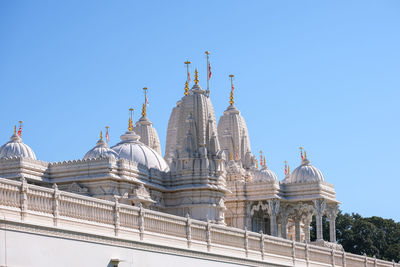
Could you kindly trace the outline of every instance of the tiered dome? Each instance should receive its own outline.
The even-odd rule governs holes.
[[[302,161],[301,165],[294,170],[289,176],[285,178],[284,183],[310,183],[315,182],[324,181],[324,177],[321,171],[310,163],[310,161],[306,158],[305,157]]]
[[[9,142],[0,147],[0,158],[17,157],[35,159],[36,161],[36,157],[35,154],[31,148],[27,145],[22,142],[22,138],[17,135],[15,131],[14,132],[14,133],[11,137]]]
[[[156,130],[153,126],[151,121],[147,118],[144,112],[143,113],[144,115],[140,118],[138,122],[136,122],[136,127],[135,125],[134,130],[140,137],[140,141],[154,150],[160,155],[162,156],[160,143],[157,131]]]
[[[250,143],[248,134],[248,130],[244,119],[241,115],[239,109],[238,111],[232,103],[224,112],[223,116],[220,117],[218,124],[218,138],[222,149],[228,154],[237,155],[238,159],[242,161],[243,166],[246,168],[250,168],[252,164],[251,159],[251,154]]]
[[[277,182],[278,180],[276,174],[265,166],[260,170],[257,169],[253,170],[254,179],[253,177],[253,180],[255,182]]]
[[[118,154],[113,150],[109,148],[107,144],[102,138],[102,136],[100,136],[100,138],[96,144],[96,146],[86,153],[83,159],[97,158],[102,157],[109,158],[118,159]]]
[[[149,147],[139,141],[140,137],[133,131],[128,131],[121,136],[121,142],[111,148],[116,152],[119,158],[123,158],[131,161],[140,163],[148,168],[154,168],[161,171],[168,171],[169,167],[163,158],[155,151]]]

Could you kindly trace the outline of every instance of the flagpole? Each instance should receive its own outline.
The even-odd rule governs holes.
[[[189,64],[191,64],[191,62],[187,60],[188,61],[186,61],[183,63],[187,65],[187,82],[189,83],[190,82],[189,79]]]
[[[210,52],[209,51],[205,51],[205,53],[207,56],[207,95],[209,96],[210,91],[209,88],[209,77],[210,79],[209,74],[209,56]]]

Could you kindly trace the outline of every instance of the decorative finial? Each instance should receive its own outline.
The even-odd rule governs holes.
[[[146,117],[147,113],[146,111],[146,107],[148,104],[147,96],[147,92],[148,88],[146,87],[143,88],[145,95],[145,103],[143,104],[142,111],[142,116],[145,117]]]
[[[290,166],[288,164],[288,174],[290,174]]]
[[[205,51],[205,54],[208,55],[211,53],[209,51]]]
[[[230,152],[230,153],[229,158],[232,162],[233,158],[232,152]]]
[[[198,72],[196,67],[195,72],[195,80],[194,81],[197,86],[199,81],[198,78]]]
[[[15,124],[14,129],[14,134],[16,134],[17,133],[16,126]]]
[[[303,160],[304,159],[303,154],[303,147],[299,147],[299,148],[301,152],[301,159]]]
[[[128,129],[129,131],[133,131],[133,119],[132,121],[133,113],[134,109],[132,108],[129,109],[130,113],[129,124]]]
[[[100,131],[100,140],[104,139],[103,138],[102,131]]]
[[[187,96],[188,95],[189,87],[188,81],[186,81],[185,86],[185,91],[184,95]]]
[[[263,162],[263,166],[266,167],[267,167],[266,164],[266,158],[264,156]]]
[[[263,166],[263,152],[264,151],[260,150],[260,165]]]
[[[234,103],[234,98],[233,93],[234,89],[233,80],[234,75],[230,74],[232,75],[229,75],[229,76],[231,80],[231,89],[230,98],[230,102],[229,100],[230,105],[233,105]]]
[[[304,151],[304,156],[306,160],[307,158],[307,153],[308,152]]]

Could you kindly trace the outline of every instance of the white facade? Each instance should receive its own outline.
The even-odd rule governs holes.
[[[339,203],[336,199],[334,187],[326,181],[321,171],[312,165],[305,155],[300,166],[290,173],[280,182],[274,172],[261,160],[259,169],[255,155],[251,152],[249,135],[245,121],[231,99],[231,103],[217,123],[215,114],[208,92],[199,87],[197,73],[195,83],[177,103],[172,111],[168,126],[165,159],[161,156],[160,142],[156,131],[146,114],[144,104],[142,116],[134,128],[130,117],[128,131],[121,136],[121,142],[111,147],[101,137],[93,148],[80,160],[51,163],[38,160],[33,152],[14,131],[9,142],[0,147],[0,195],[1,237],[0,244],[6,244],[0,252],[0,263],[9,266],[30,266],[50,266],[51,259],[65,259],[65,266],[106,266],[113,257],[118,257],[121,266],[153,266],[160,262],[177,266],[187,264],[229,266],[245,265],[260,266],[270,265],[301,266],[344,266],[354,258],[354,267],[359,260],[370,263],[371,259],[355,256],[347,257],[336,242],[335,231],[335,221]],[[330,223],[330,242],[323,241],[322,218],[326,214]],[[310,223],[314,215],[317,222],[317,241],[310,242]],[[25,257],[18,257],[17,249],[23,242]],[[34,255],[50,255],[43,259]],[[65,255],[78,255],[71,258]],[[388,266],[380,261],[381,266]]]

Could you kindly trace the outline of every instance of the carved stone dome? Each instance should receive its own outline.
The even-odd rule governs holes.
[[[315,182],[324,181],[324,177],[321,171],[310,163],[310,162],[306,157],[304,160],[303,158],[301,165],[294,170],[286,179],[285,177],[284,183],[310,183]]]
[[[101,157],[108,158],[118,159],[118,155],[114,150],[110,149],[105,141],[104,141],[101,136],[100,138],[96,144],[96,146],[86,153],[83,159],[97,158]]]
[[[255,169],[251,172],[253,172],[253,181],[256,182],[277,182],[278,180],[276,174],[272,171],[266,167],[263,167],[261,170]]]
[[[34,159],[36,160],[36,158],[35,154],[31,148],[27,145],[22,142],[22,138],[20,137],[15,133],[11,136],[11,137],[9,142],[0,147],[0,158],[18,157]]]
[[[169,171],[169,167],[165,160],[155,151],[149,147],[139,141],[140,137],[133,131],[128,131],[121,136],[121,142],[111,148],[116,152],[119,158],[123,158],[131,161],[139,163],[149,168],[154,168],[161,171]]]

